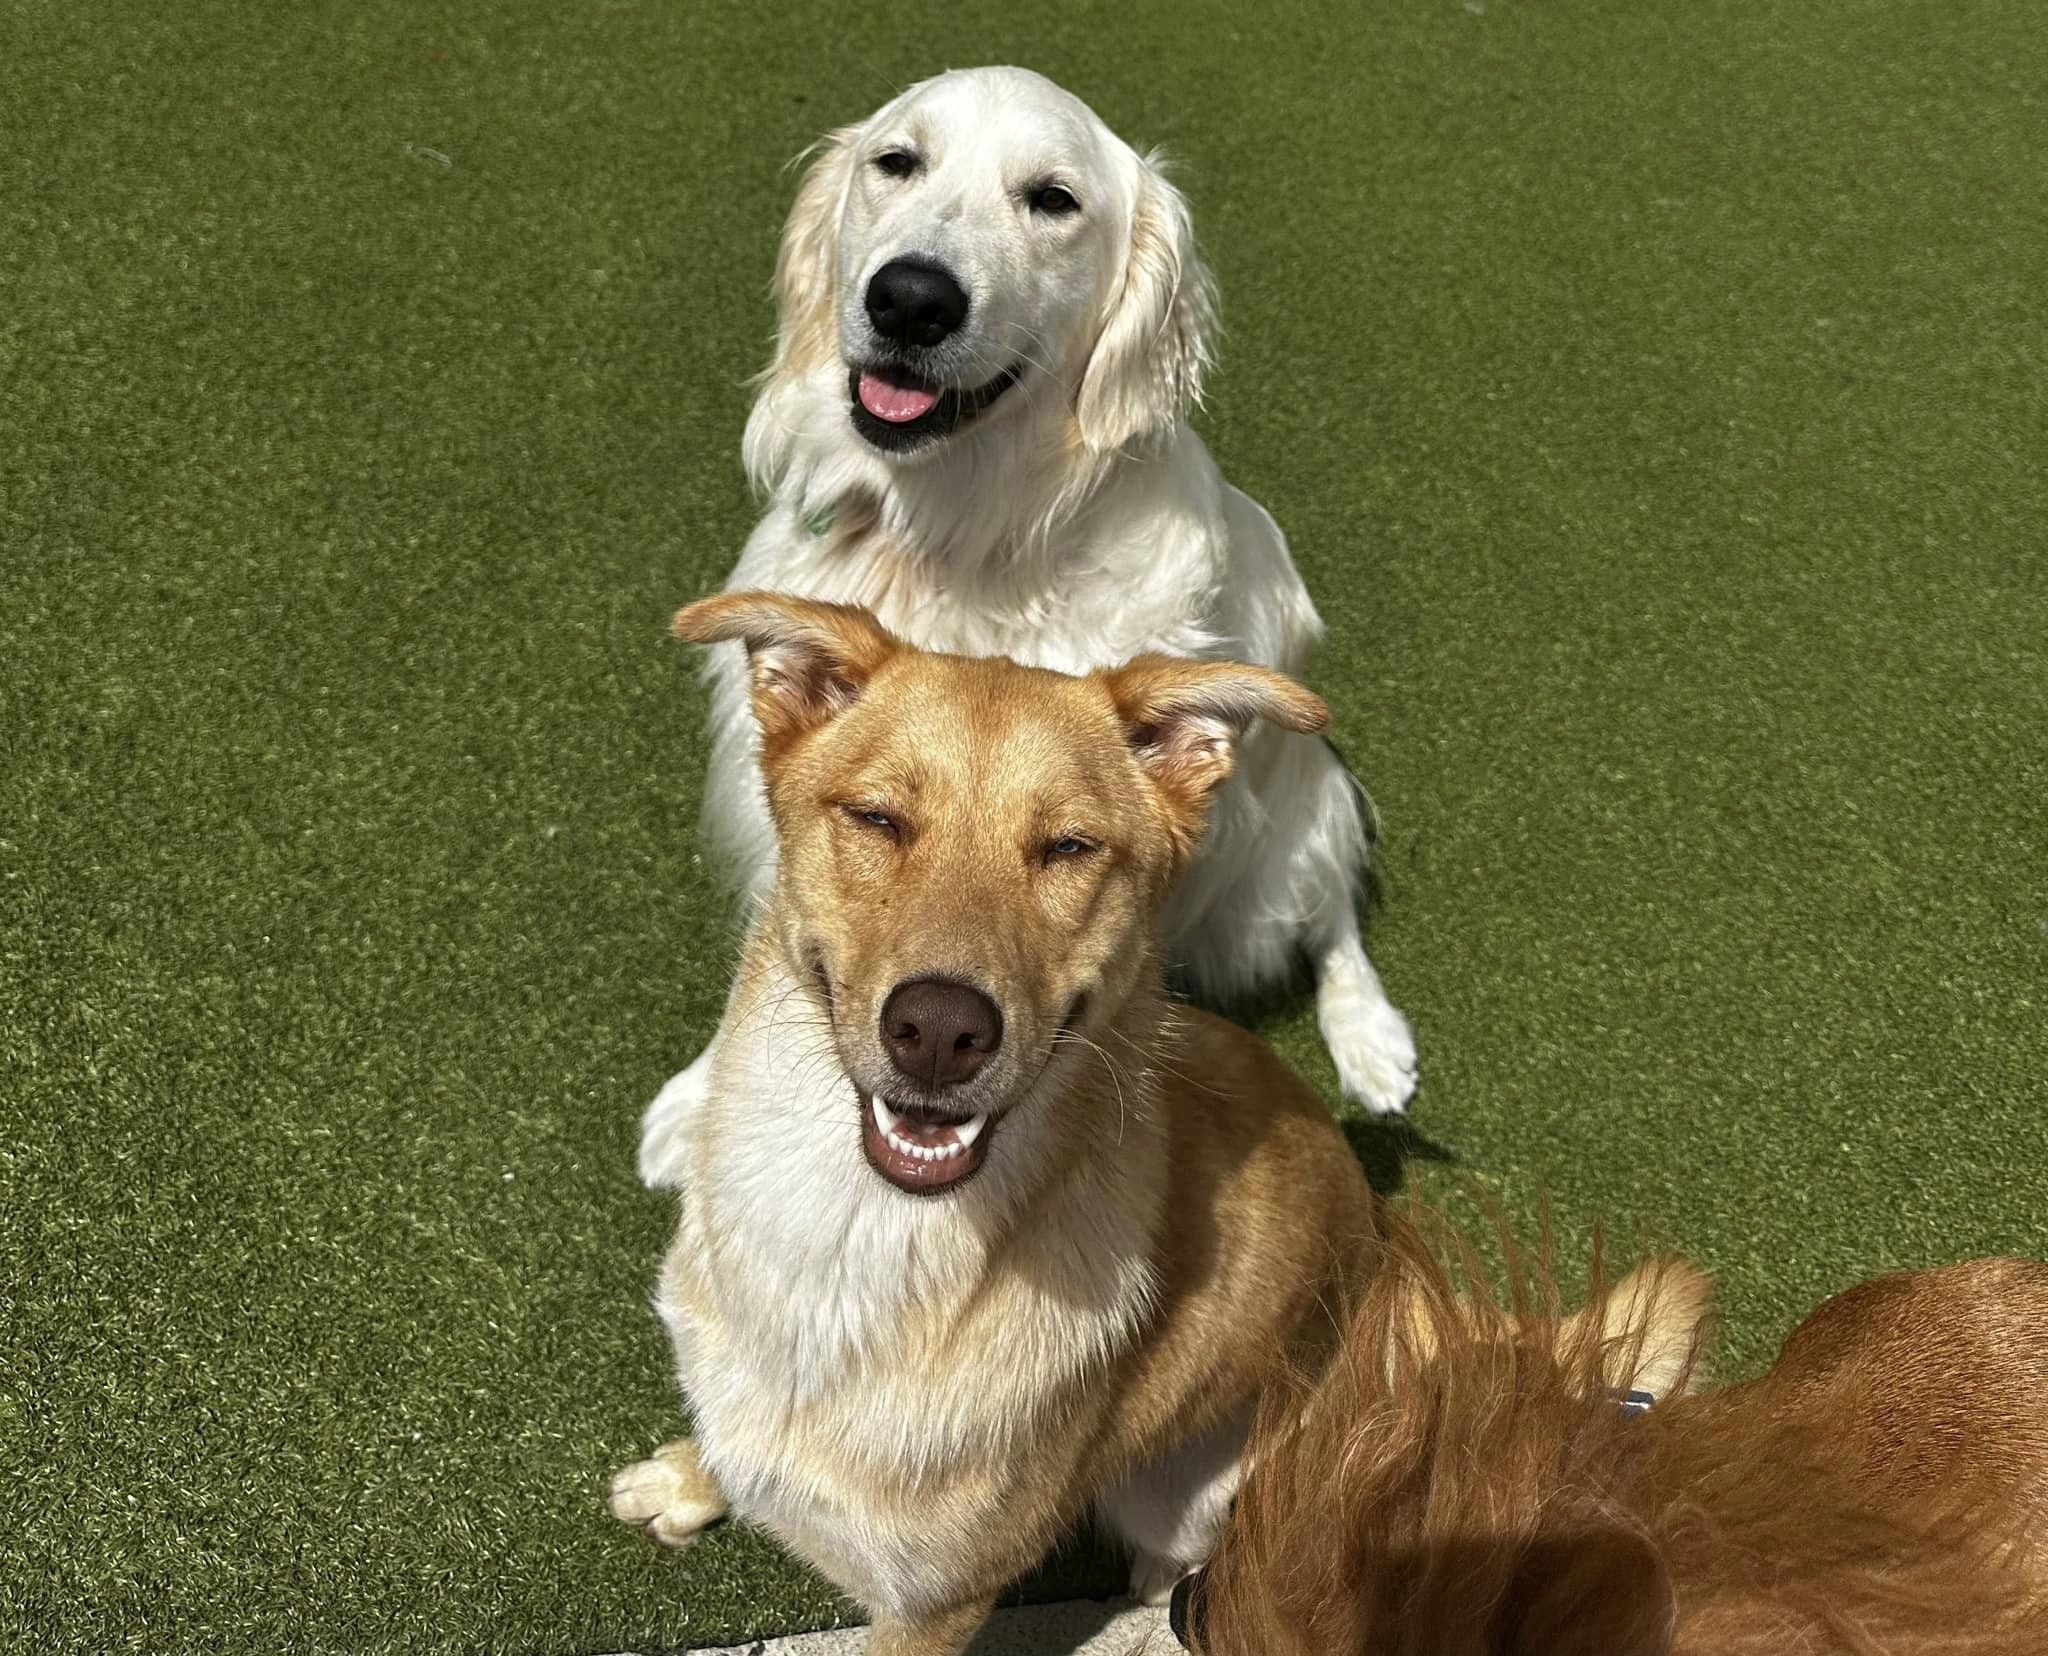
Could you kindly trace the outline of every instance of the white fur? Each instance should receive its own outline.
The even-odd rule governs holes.
[[[912,644],[1083,673],[1146,651],[1243,659],[1299,675],[1322,626],[1272,517],[1225,481],[1186,419],[1209,364],[1215,327],[1209,278],[1197,259],[1186,206],[1152,159],[1133,152],[1074,97],[1026,70],[987,69],[947,73],[912,88],[864,123],[829,137],[800,190],[777,269],[782,335],[744,437],[745,464],[771,502],[728,582],[862,604]],[[1416,1085],[1414,1042],[1365,956],[1357,917],[1367,833],[1359,794],[1330,748],[1318,739],[1258,728],[1211,812],[1206,841],[1163,917],[1172,960],[1200,996],[1222,999],[1279,981],[1304,951],[1319,977],[1319,1019],[1347,1094],[1379,1112],[1402,1109]],[[861,305],[868,280],[884,262],[906,253],[943,263],[971,296],[967,322],[939,353],[970,390],[1015,366],[1020,380],[982,415],[926,450],[895,456],[871,447],[850,420],[849,366],[879,349]],[[741,649],[722,645],[710,659],[713,750],[703,816],[708,837],[751,897],[769,889],[775,852],[755,757]],[[702,1060],[666,1087],[644,1120],[640,1171],[651,1185],[674,1184],[673,1130],[709,1080]],[[1049,176],[1073,190],[1081,213],[1052,221],[1031,211],[1019,191]],[[872,164],[880,150],[908,145],[923,159],[914,179],[887,179]]]
[[[1134,1546],[1131,1596],[1147,1604],[1166,1604],[1177,1581],[1209,1560],[1226,1525],[1241,1476],[1243,1451],[1250,1427],[1250,1408],[1242,1409],[1102,1494],[1095,1504],[1105,1523]]]

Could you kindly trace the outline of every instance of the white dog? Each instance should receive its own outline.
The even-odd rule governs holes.
[[[1273,519],[1225,481],[1187,420],[1212,357],[1216,323],[1211,279],[1198,261],[1187,206],[1151,158],[1136,154],[1075,97],[1027,70],[994,68],[940,74],[823,141],[798,191],[775,266],[779,337],[743,439],[746,468],[772,501],[728,583],[860,604],[921,648],[1010,658],[1071,673],[1113,665],[1146,650],[1244,659],[1298,675],[1322,626]],[[1276,982],[1303,952],[1316,972],[1319,1022],[1346,1094],[1378,1112],[1402,1109],[1417,1083],[1413,1039],[1366,957],[1358,915],[1368,839],[1360,791],[1332,749],[1316,738],[1255,728],[1164,920],[1174,965],[1198,996],[1221,999]],[[712,659],[713,747],[703,816],[707,837],[755,899],[771,888],[776,844],[758,772],[742,650],[726,645]],[[640,1176],[657,1187],[674,1182],[674,1127],[704,1093],[709,1053],[664,1087],[643,1120]]]

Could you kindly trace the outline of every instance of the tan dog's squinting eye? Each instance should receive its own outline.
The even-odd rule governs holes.
[[[849,820],[896,843],[902,843],[905,837],[904,826],[900,819],[881,807],[857,802],[839,805],[840,812]]]

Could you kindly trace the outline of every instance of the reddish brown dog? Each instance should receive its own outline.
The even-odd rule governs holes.
[[[1668,1396],[1633,1417],[1608,1389],[1689,1374],[1706,1323],[1705,1278],[1676,1262],[1658,1262],[1568,1319],[1525,1283],[1513,1309],[1459,1303],[1445,1269],[1410,1224],[1386,1214],[1385,1265],[1354,1316],[1343,1357],[1317,1385],[1270,1398],[1255,1429],[1233,1519],[1210,1565],[1176,1597],[1176,1632],[1205,1656],[1798,1656],[2041,1656],[2048,1637],[2048,1264],[2001,1258],[1873,1280],[1827,1301],[1796,1330],[1763,1378],[1708,1393]]]

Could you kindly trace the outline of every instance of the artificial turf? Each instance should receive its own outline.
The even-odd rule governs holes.
[[[589,1650],[720,1642],[830,1620],[842,1607],[764,1540],[727,1529],[677,1562],[603,1515],[603,1479],[679,1417],[646,1295],[670,1213],[631,1173],[638,1108],[714,1025],[731,933],[695,855],[699,693],[664,616],[723,577],[752,520],[736,444],[770,321],[764,286],[798,148],[939,66],[1017,60],[1074,87],[1132,140],[1171,145],[1224,291],[1230,338],[1207,429],[1227,470],[1280,517],[1332,629],[1315,675],[1386,819],[1375,954],[1426,1055],[1414,1138],[1360,1135],[1381,1176],[1456,1199],[1475,1182],[1523,1217],[1547,1193],[1568,1252],[1603,1220],[1622,1247],[1675,1242],[1722,1274],[1727,1373],[1755,1366],[1809,1303],[1864,1273],[1996,1250],[2048,1251],[2048,397],[2048,39],[2035,0],[1349,0],[1277,11],[1177,0],[1058,12],[968,0],[861,8],[360,0],[347,9],[13,0],[0,54],[0,1647],[51,1651]],[[1265,1025],[1319,1086],[1333,1080],[1298,1004]]]

